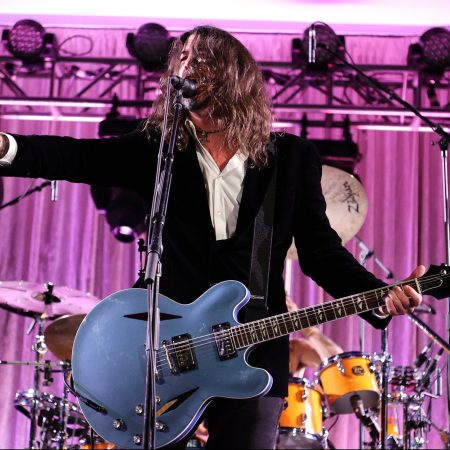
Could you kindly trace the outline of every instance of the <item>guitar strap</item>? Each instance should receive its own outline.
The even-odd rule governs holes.
[[[276,147],[274,138],[268,146],[268,152],[273,157],[274,165],[272,176],[263,201],[255,218],[253,236],[252,250],[250,270],[248,286],[251,296],[249,301],[245,309],[245,322],[248,322],[261,319],[266,317],[268,309],[267,302],[271,252],[276,191],[276,185],[278,166]]]

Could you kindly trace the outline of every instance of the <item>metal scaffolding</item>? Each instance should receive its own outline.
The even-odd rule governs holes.
[[[137,59],[130,58],[60,57],[35,66],[25,64],[11,56],[0,56],[0,118],[18,120],[101,121],[113,105],[113,95],[117,95],[116,106],[121,108],[120,112],[137,117],[146,117],[159,90],[159,78],[162,73],[145,71]],[[427,129],[410,112],[405,110],[368,84],[361,76],[343,64],[335,64],[324,70],[319,70],[284,62],[260,61],[260,66],[269,92],[272,98],[277,127],[303,126],[306,120],[309,127],[342,128],[346,126],[346,118],[350,117],[352,127],[363,129],[397,129],[422,131]],[[444,126],[450,126],[450,70],[435,74],[405,66],[383,65],[360,65],[362,70],[395,92],[403,99],[409,102],[425,115]],[[38,96],[32,94],[34,83],[40,83],[40,91],[46,94]]]

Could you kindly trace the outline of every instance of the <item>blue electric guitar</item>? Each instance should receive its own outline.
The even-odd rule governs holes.
[[[247,353],[255,345],[305,328],[377,308],[384,303],[384,297],[393,285],[244,324],[237,322],[238,311],[248,302],[250,293],[242,283],[235,281],[224,281],[214,286],[191,304],[179,304],[160,294],[160,338],[157,356],[156,393],[157,426],[156,447],[160,448],[178,441],[190,433],[208,404],[214,398],[248,399],[264,395],[271,388],[272,380],[267,371],[249,366],[246,360]],[[80,406],[88,422],[100,436],[122,448],[139,448],[142,444],[146,359],[145,347],[147,314],[146,291],[142,289],[127,289],[111,295],[98,304],[86,317],[79,328],[74,342],[72,364],[74,386],[80,397]],[[441,298],[449,295],[449,267],[432,266],[423,277],[396,284],[413,286],[418,291]]]

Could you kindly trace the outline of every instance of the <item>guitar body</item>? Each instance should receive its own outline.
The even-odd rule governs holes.
[[[214,286],[192,303],[186,305],[177,303],[164,296],[159,295],[160,323],[159,349],[157,353],[156,404],[157,431],[155,447],[160,448],[177,442],[191,432],[209,402],[214,398],[246,399],[260,396],[268,392],[273,380],[267,371],[249,366],[246,359],[247,353],[255,344],[278,338],[302,329],[378,308],[385,304],[385,298],[392,287],[410,285],[423,294],[430,294],[437,298],[448,297],[450,292],[450,267],[443,265],[433,266],[421,277],[309,307],[240,325],[237,320],[238,311],[248,302],[250,293],[242,283],[235,281],[225,281]],[[81,408],[88,422],[101,437],[121,448],[138,448],[142,445],[143,421],[143,407],[145,395],[146,364],[147,292],[142,289],[128,289],[111,295],[98,304],[84,319],[74,341],[72,360],[72,372],[75,389],[79,395]]]
[[[164,296],[159,295],[160,321],[160,347],[157,358],[157,369],[156,394],[159,401],[156,406],[157,420],[163,429],[156,432],[156,447],[159,448],[178,441],[191,432],[207,405],[214,398],[248,399],[265,394],[271,388],[272,380],[267,371],[249,366],[245,356],[251,348],[238,349],[231,355],[223,357],[223,345],[210,336],[217,325],[226,324],[232,327],[238,325],[237,318],[238,311],[248,302],[249,292],[243,284],[236,281],[225,281],[214,286],[192,303],[186,305],[177,303]],[[88,422],[101,437],[121,448],[139,448],[142,444],[135,443],[143,433],[143,415],[135,410],[143,407],[145,394],[146,362],[145,346],[147,321],[147,294],[145,289],[127,289],[111,295],[98,304],[86,317],[79,328],[73,345],[72,370],[74,385],[77,392],[103,409],[99,411],[81,401],[80,406]],[[182,352],[173,352],[175,342]]]

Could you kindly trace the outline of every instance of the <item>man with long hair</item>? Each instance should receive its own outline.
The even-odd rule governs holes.
[[[158,145],[161,139],[167,142],[168,136],[161,136],[165,88],[172,74],[197,82],[198,91],[193,99],[185,101],[174,160],[172,182],[163,240],[161,293],[180,303],[192,302],[212,285],[226,279],[235,279],[248,284],[253,240],[254,221],[275,170],[277,174],[274,217],[267,302],[269,316],[286,312],[285,295],[282,276],[286,253],[294,237],[302,270],[333,296],[340,297],[384,286],[382,282],[364,269],[341,244],[341,240],[331,227],[325,213],[326,205],[321,190],[321,161],[311,144],[293,135],[270,133],[272,116],[262,77],[255,61],[246,48],[228,32],[209,26],[200,26],[182,35],[175,43],[170,55],[168,68],[161,81],[162,93],[143,129],[127,135],[110,139],[73,139],[69,137],[0,135],[1,176],[38,177],[133,189],[150,201],[153,190]],[[265,397],[247,400],[216,399],[206,410],[210,448],[274,448],[278,422],[287,390],[289,349],[287,337],[263,343],[250,354],[250,364],[267,370],[273,376],[273,386]],[[419,304],[422,297],[413,288],[394,288],[387,294],[384,311],[362,313],[362,317],[379,329],[388,325],[390,315],[405,314]],[[423,275],[424,267],[418,265],[411,277]],[[172,128],[173,116],[168,115],[168,131]],[[275,155],[268,151],[269,143],[275,150]]]

